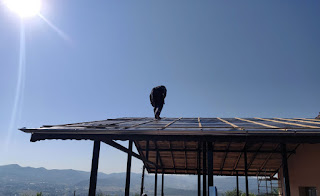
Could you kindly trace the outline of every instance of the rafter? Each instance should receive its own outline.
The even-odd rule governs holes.
[[[184,153],[185,157],[185,164],[186,172],[187,174],[187,167],[188,169],[187,165],[188,166],[187,162],[188,158],[187,160],[187,154],[185,141],[183,141],[183,148],[185,149]]]
[[[160,165],[162,169],[163,168],[163,164],[160,154],[158,150],[156,150],[156,157],[157,155],[160,161]],[[153,141],[156,149],[158,149],[158,147],[156,141]]]
[[[258,173],[259,175],[261,170],[262,172],[262,170],[265,166],[273,154],[273,151],[272,154],[271,152],[267,158],[260,167],[259,169],[259,173]],[[280,144],[277,144],[276,148],[273,150],[275,151],[279,148]]]
[[[231,143],[232,142],[230,142],[227,147],[226,149],[224,158],[222,163],[220,167],[221,172],[219,173],[222,174],[222,171],[227,157]]]
[[[242,148],[242,151],[240,152],[238,157],[234,165],[233,170],[237,170],[236,169],[238,165],[243,152],[244,151],[246,146],[246,142],[245,142]],[[234,173],[235,172],[232,172],[232,176]]]
[[[176,172],[175,168],[176,168],[173,154],[173,151],[169,151],[171,152],[171,156],[172,160],[173,168],[175,170],[175,174]],[[169,141],[169,149],[171,149],[171,141]]]
[[[160,168],[161,168],[160,166],[153,162],[148,160],[132,151],[131,151],[125,147],[113,141],[109,140],[104,140],[101,142],[103,142],[115,148],[117,148],[117,149],[127,153],[130,154],[136,158],[137,158],[148,163],[156,166]]]
[[[256,151],[248,165],[248,170],[250,168],[257,155],[264,144],[263,142],[259,147],[257,151]]]

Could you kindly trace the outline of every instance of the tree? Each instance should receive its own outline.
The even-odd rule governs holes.
[[[225,196],[237,196],[237,189],[235,188],[231,191],[227,191],[225,192]],[[239,191],[239,195],[242,196],[246,196],[246,193],[240,190]],[[249,193],[249,196],[255,196],[255,194],[251,193]]]
[[[225,196],[237,196],[237,189],[235,188],[231,191],[227,191],[225,192]],[[243,193],[240,189],[239,191],[239,195],[242,195]]]
[[[105,196],[105,194],[103,194],[100,190],[97,194],[97,196]]]

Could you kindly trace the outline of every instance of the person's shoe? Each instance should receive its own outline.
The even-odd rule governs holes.
[[[155,119],[160,120],[161,119],[159,115],[155,115]]]

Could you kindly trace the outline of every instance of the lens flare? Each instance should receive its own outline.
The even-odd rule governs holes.
[[[40,13],[37,15],[52,28],[58,35],[66,41],[71,42],[71,40],[67,34],[66,34],[61,30],[57,27],[45,17]]]
[[[18,14],[21,18],[29,17],[37,15],[40,11],[41,7],[41,0],[5,0],[5,3],[9,9]]]
[[[10,145],[13,141],[12,139],[14,132],[17,128],[17,123],[21,114],[22,108],[23,96],[24,92],[26,68],[25,57],[25,34],[23,21],[21,21],[20,40],[19,61],[18,71],[16,89],[13,108],[12,110],[8,133],[5,143],[5,147],[4,150],[6,151],[8,150]]]

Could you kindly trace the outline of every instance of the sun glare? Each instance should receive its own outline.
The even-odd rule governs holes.
[[[21,16],[22,18],[29,17],[36,15],[40,12],[41,4],[41,0],[5,0],[6,5],[14,12]]]

